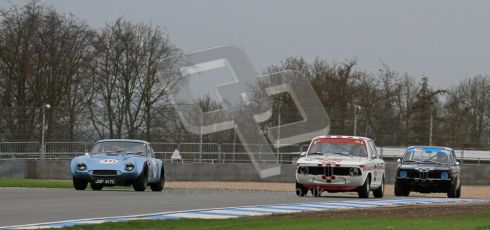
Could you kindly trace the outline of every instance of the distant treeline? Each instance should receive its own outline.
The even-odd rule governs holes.
[[[199,142],[199,137],[185,131],[169,100],[169,92],[183,79],[178,68],[183,62],[181,51],[170,41],[166,32],[159,27],[148,23],[134,23],[122,18],[107,23],[104,28],[93,28],[73,15],[66,15],[34,1],[22,6],[13,6],[7,9],[0,9],[0,141],[25,141],[40,140],[40,127],[43,104],[50,104],[52,108],[46,111],[47,140],[66,141],[91,141],[102,138],[137,138],[161,142]],[[429,144],[432,122],[432,144],[445,145],[461,148],[488,148],[490,140],[490,79],[486,76],[477,76],[465,79],[449,89],[436,89],[430,85],[427,77],[418,77],[395,71],[382,64],[379,73],[369,73],[358,68],[356,62],[330,63],[318,57],[310,64],[301,57],[288,57],[278,66],[271,66],[262,72],[269,73],[284,70],[295,70],[304,74],[306,79],[311,82],[329,115],[332,134],[354,134],[354,107],[359,105],[357,133],[376,139],[377,145],[390,146]],[[274,97],[273,117],[263,125],[264,129],[277,125],[280,111],[282,124],[300,119],[299,114],[290,97],[286,94]],[[228,143],[238,141],[233,130],[203,136],[204,142]],[[204,110],[218,106],[210,98],[202,98],[200,103]]]

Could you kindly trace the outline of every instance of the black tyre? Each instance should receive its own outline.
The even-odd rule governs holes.
[[[374,190],[373,189],[373,194],[375,198],[383,198],[384,194],[384,175],[382,179],[381,185],[380,187]]]
[[[462,185],[460,181],[457,191],[456,196],[456,198],[460,198],[461,196],[461,189]]]
[[[358,197],[361,198],[369,198],[370,188],[370,177],[368,176],[364,184],[358,188]]]
[[[95,191],[99,191],[102,190],[103,186],[102,184],[96,184],[92,182],[91,184],[90,182],[91,189]]]
[[[88,181],[83,180],[76,177],[73,177],[73,185],[76,190],[85,190],[87,188],[88,182]]]
[[[133,189],[136,191],[145,191],[147,187],[147,168],[146,165],[144,169],[142,172],[132,183]]]
[[[409,188],[408,188],[397,182],[395,182],[394,190],[395,196],[409,196],[410,192]]]
[[[161,174],[159,182],[150,184],[151,190],[154,191],[162,191],[164,189],[165,179],[165,174],[163,165],[162,164],[161,170]]]
[[[300,197],[302,197],[306,195],[307,195],[308,189],[303,185],[297,182],[296,183],[296,195]]]
[[[448,198],[459,198],[461,194],[461,186],[458,185],[457,181],[453,181],[447,193]]]

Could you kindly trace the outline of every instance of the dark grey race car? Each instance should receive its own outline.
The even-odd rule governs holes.
[[[413,146],[407,148],[403,158],[399,160],[396,172],[395,190],[394,192],[396,196],[409,196],[411,191],[423,193],[447,193],[448,198],[459,198],[461,195],[461,169],[456,159],[454,151],[450,148],[443,147],[423,146]]]

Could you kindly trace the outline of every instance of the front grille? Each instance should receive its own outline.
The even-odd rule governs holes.
[[[352,168],[348,167],[339,167],[337,168],[333,168],[333,173],[334,175],[345,176],[350,175],[350,169]],[[359,171],[360,173],[360,170]]]
[[[443,171],[430,171],[428,174],[428,178],[436,179],[440,179],[441,177],[441,175]]]
[[[324,167],[308,167],[309,173],[309,174],[314,175],[323,175],[324,173]]]
[[[95,175],[108,176],[112,176],[117,175],[117,171],[115,170],[94,170],[93,173]]]
[[[420,172],[418,171],[412,170],[408,170],[407,173],[407,177],[410,178],[419,178],[420,176]]]
[[[442,172],[445,172],[443,171],[438,171],[432,170],[434,171],[426,170],[421,171],[415,170],[407,170],[407,178],[426,179],[440,179],[441,177]],[[400,176],[399,174],[398,176]]]
[[[343,176],[349,175],[351,167],[336,167],[328,166],[324,167],[316,166],[309,166],[308,169],[310,175],[315,175],[334,176],[334,175]]]
[[[328,177],[334,176],[333,175],[333,167],[331,166],[326,166],[325,169],[325,173],[324,175]]]

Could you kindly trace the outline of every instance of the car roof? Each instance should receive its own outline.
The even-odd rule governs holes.
[[[141,140],[129,139],[102,139],[104,140],[100,140],[95,143],[110,142],[133,142],[145,144],[150,144],[149,142]]]
[[[358,136],[354,136],[338,135],[325,135],[323,136],[318,136],[313,139],[313,140],[318,139],[326,138],[330,138],[337,139],[335,138],[344,139],[348,139],[365,140],[371,140],[372,142],[372,139],[366,137]]]

